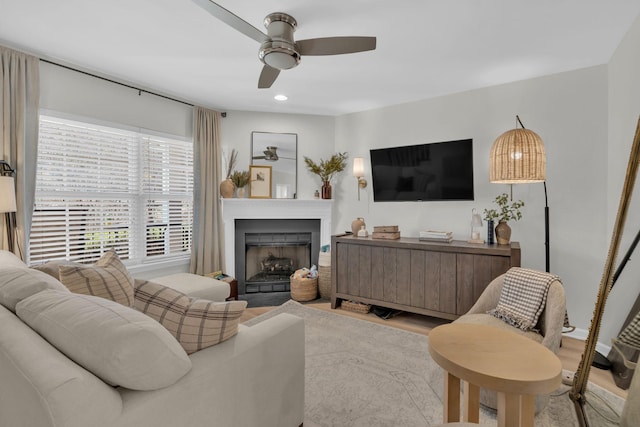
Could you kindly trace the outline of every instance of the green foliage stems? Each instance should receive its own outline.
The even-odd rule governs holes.
[[[348,155],[346,152],[334,154],[327,160],[321,159],[319,165],[305,155],[304,160],[309,171],[319,176],[323,182],[328,181],[337,173],[341,172],[346,168]]]
[[[236,188],[240,188],[244,187],[249,183],[250,177],[249,172],[247,171],[234,171],[231,175],[230,179],[231,179],[234,184]]]
[[[512,220],[517,221],[522,218],[522,214],[520,210],[525,204],[522,200],[515,201],[510,204],[508,202],[508,196],[505,192],[495,197],[494,201],[498,206],[500,210],[492,209],[484,209],[484,219],[488,221],[491,220],[508,221]]]

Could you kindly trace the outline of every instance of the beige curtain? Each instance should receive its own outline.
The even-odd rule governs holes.
[[[197,106],[194,109],[194,125],[193,129],[194,139],[194,223],[192,242],[190,272],[201,275],[223,270],[224,262],[223,244],[224,240],[219,188],[221,171],[219,129],[220,113]]]
[[[35,57],[0,46],[0,125],[1,129],[0,140],[0,157],[11,165],[16,171],[17,233],[15,237],[16,245],[14,252],[22,258],[26,259],[27,240],[30,232],[34,200],[38,133],[39,87],[39,59]],[[2,249],[7,249],[7,236],[3,220],[0,229],[0,244]]]

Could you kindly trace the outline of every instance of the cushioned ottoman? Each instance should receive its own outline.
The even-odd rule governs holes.
[[[167,286],[192,297],[214,301],[225,301],[230,295],[230,287],[229,283],[215,279],[194,274],[186,273],[179,273],[150,279],[150,281]]]

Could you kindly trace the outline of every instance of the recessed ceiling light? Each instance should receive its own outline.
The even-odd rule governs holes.
[[[282,94],[279,94],[274,96],[274,99],[278,101],[285,101],[289,98],[287,96]]]

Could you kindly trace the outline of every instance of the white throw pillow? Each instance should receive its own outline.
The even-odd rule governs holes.
[[[168,386],[176,382],[191,369],[191,362],[185,351],[170,333],[157,322],[140,312],[104,298],[46,289],[18,303],[16,307],[17,315],[27,324],[68,357],[109,384],[136,390],[152,390]]]
[[[23,265],[23,267],[11,267],[3,268],[0,272],[0,304],[15,313],[15,308],[17,303],[26,298],[41,291],[48,289],[56,289],[62,291],[68,292],[67,288],[57,280],[43,272],[30,269]]]

